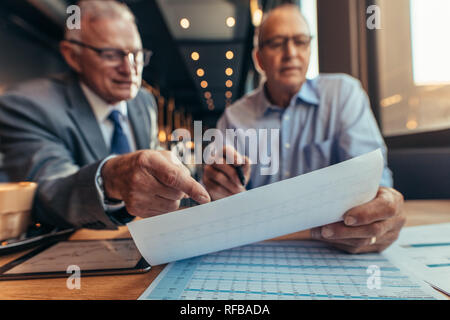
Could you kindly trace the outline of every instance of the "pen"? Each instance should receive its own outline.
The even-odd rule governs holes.
[[[235,167],[237,174],[242,185],[243,186],[245,187],[245,177],[243,173],[242,167],[240,166],[236,166],[238,167]]]

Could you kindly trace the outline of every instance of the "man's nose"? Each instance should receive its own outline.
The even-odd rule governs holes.
[[[294,39],[288,39],[285,44],[284,49],[284,55],[287,57],[292,57],[297,55],[298,53],[298,49],[295,44],[293,40]]]
[[[134,55],[132,53],[128,53],[128,54],[124,56],[122,62],[119,66],[119,70],[120,72],[128,75],[135,72],[136,68],[136,63]]]

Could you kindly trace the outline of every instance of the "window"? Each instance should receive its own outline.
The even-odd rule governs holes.
[[[312,78],[316,77],[319,73],[318,45],[317,18],[317,0],[299,0],[298,4],[302,13],[305,17],[308,23],[311,30],[311,34],[313,37],[311,44],[311,54],[310,63],[307,75],[307,78]]]
[[[450,43],[448,39],[450,32],[450,23],[448,19],[450,12],[450,0],[380,0],[375,3],[381,8],[381,29],[376,31],[376,51],[378,70],[379,101],[381,112],[381,123],[383,134],[387,136],[391,136],[450,128]]]

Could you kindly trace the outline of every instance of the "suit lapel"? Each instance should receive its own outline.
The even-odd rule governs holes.
[[[72,77],[69,81],[68,88],[68,97],[71,108],[67,111],[79,129],[81,134],[83,137],[87,146],[96,157],[97,159],[101,159],[105,157],[109,154],[102,133],[92,109],[83,93],[76,77]]]
[[[136,98],[128,101],[127,104],[128,112],[130,121],[133,131],[136,143],[136,149],[148,149],[150,146],[150,134],[149,130],[150,126],[150,120],[147,112],[143,109],[147,106],[138,103],[138,95]]]

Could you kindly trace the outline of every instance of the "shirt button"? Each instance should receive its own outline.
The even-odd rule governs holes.
[[[285,143],[285,148],[288,149],[290,148],[290,144],[289,143]]]

